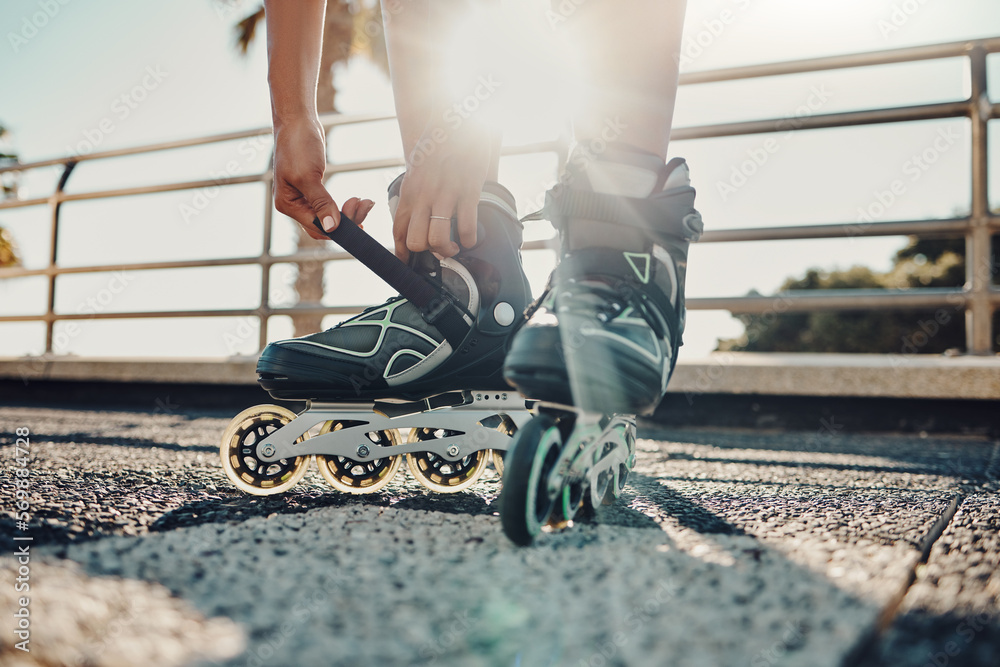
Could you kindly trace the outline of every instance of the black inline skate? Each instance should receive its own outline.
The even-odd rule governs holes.
[[[572,155],[561,183],[547,193],[545,209],[536,216],[550,219],[560,234],[560,260],[543,295],[530,307],[527,320],[514,339],[505,364],[505,377],[528,398],[537,400],[534,419],[518,432],[508,457],[501,500],[501,517],[505,532],[516,544],[530,544],[543,527],[569,524],[582,506],[614,502],[620,495],[635,461],[635,415],[651,412],[661,400],[674,367],[684,327],[684,288],[688,245],[699,237],[704,224],[694,206],[695,191],[690,185],[686,163],[678,157],[665,164],[660,157],[619,144],[598,155],[577,149]]]
[[[523,230],[516,217],[513,196],[502,186],[488,182],[480,198],[476,245],[440,261],[430,252],[415,253],[405,264],[345,217],[330,237],[401,293],[326,331],[269,344],[257,362],[258,383],[276,399],[307,400],[307,409],[299,415],[276,405],[261,405],[244,411],[232,421],[221,442],[222,468],[237,487],[252,494],[265,495],[284,492],[300,480],[314,456],[324,478],[339,491],[368,494],[384,487],[398,470],[405,454],[410,471],[421,484],[437,492],[457,492],[477,482],[491,459],[502,475],[503,456],[514,432],[530,418],[524,399],[505,382],[501,369],[512,336],[531,297],[519,256]],[[389,187],[390,208],[394,211],[402,176]]]

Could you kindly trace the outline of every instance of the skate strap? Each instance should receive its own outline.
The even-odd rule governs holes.
[[[688,241],[698,241],[704,228],[700,213],[694,208],[695,188],[684,186],[664,191],[648,198],[633,198],[599,193],[573,188],[560,184],[547,192],[544,212],[558,229],[573,219],[586,219],[626,225],[640,229],[654,237],[668,236]]]
[[[436,285],[402,261],[342,213],[340,223],[331,233],[324,230],[318,218],[314,218],[313,224],[320,232],[339,245],[377,275],[406,299],[420,309],[422,317],[436,328],[455,349],[459,347],[470,330],[470,326],[463,316],[463,309],[446,290]]]

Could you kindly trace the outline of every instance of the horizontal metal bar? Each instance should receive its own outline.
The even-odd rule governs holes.
[[[0,316],[0,322],[49,321],[108,320],[119,319],[145,319],[223,317],[258,317],[263,314],[270,316],[304,314],[336,314],[351,315],[359,313],[369,306],[344,306],[299,305],[290,307],[276,308],[187,310],[167,311],[137,311],[82,313],[55,313],[50,317],[46,315],[24,315]]]
[[[911,235],[928,236],[955,236],[963,234],[969,229],[971,222],[969,218],[962,219],[843,223],[837,224],[727,229],[705,231],[699,243],[709,243],[873,237]],[[193,268],[289,263],[308,261],[333,261],[348,260],[353,257],[344,251],[325,251],[277,255],[195,260],[186,260],[29,269],[21,268],[0,268],[0,279],[50,275]],[[551,239],[524,242],[522,251],[551,249]],[[1000,216],[990,216],[988,225],[1000,230]]]
[[[904,309],[939,308],[946,307],[962,311],[969,297],[966,291],[960,288],[917,288],[910,290],[866,289],[834,290],[796,290],[768,296],[716,297],[686,299],[687,307],[692,310],[727,310],[735,314],[746,314],[843,310]],[[994,290],[990,297],[993,304],[1000,304],[1000,292]]]
[[[761,227],[741,229],[726,229],[706,231],[700,239],[700,243],[714,243],[758,241],[793,240],[911,235],[928,236],[958,236],[964,234],[971,225],[971,218],[936,220],[892,221],[866,223],[862,222],[838,224],[806,225],[775,227]],[[993,222],[1000,227],[1000,217],[994,217]]]
[[[910,290],[855,289],[847,290],[796,290],[769,296],[708,297],[686,299],[689,310],[724,310],[737,314],[824,311],[853,311],[883,309],[900,310],[935,308],[951,308],[957,311],[964,309],[970,297],[962,288],[917,288]],[[211,317],[251,317],[302,314],[356,314],[369,306],[343,306],[297,305],[292,307],[274,308],[128,312],[66,313],[0,316],[0,323],[35,321],[59,321],[99,319],[145,319]],[[993,288],[990,293],[990,303],[995,307],[1000,305],[1000,290]]]
[[[263,173],[156,185],[112,189],[71,194],[58,193],[52,196],[62,202],[127,196],[250,183],[265,182],[273,176],[269,169]],[[406,166],[403,158],[394,157],[381,159],[343,163],[328,163],[326,173],[327,177],[340,173],[348,173]],[[516,155],[555,151],[558,142],[548,141],[507,147],[502,150],[501,155]],[[13,200],[0,202],[0,209],[17,208],[51,203],[52,197],[27,200]]]
[[[950,118],[969,117],[969,101],[958,101],[914,106],[844,112],[798,117],[791,117],[678,128],[671,132],[671,140],[686,140],[818,129],[823,129]]]
[[[825,70],[884,65],[923,60],[966,56],[973,48],[981,48],[989,53],[1000,51],[1000,37],[994,38],[904,48],[900,49],[834,56],[686,73],[680,76],[679,85],[687,85],[812,72]],[[68,163],[118,157],[207,144],[265,135],[271,132],[271,127],[259,127],[253,129],[84,154],[36,161],[0,167],[0,173],[25,170]],[[377,114],[361,114],[353,115],[327,114],[319,118],[326,128],[344,125],[394,120],[395,115]]]
[[[0,268],[0,280],[7,278],[20,278],[36,276],[80,274],[122,271],[133,271],[259,265],[268,265],[317,261],[324,262],[354,259],[352,255],[343,251],[324,250],[317,252],[303,252],[286,255],[263,255],[259,256],[192,260],[182,260],[139,263],[125,263],[68,267],[49,267],[36,269],[14,268]],[[538,240],[522,243],[521,251],[552,249],[549,240]]]
[[[30,203],[18,202],[0,202],[0,210],[7,208],[14,208],[42,203],[48,203],[53,199],[60,202],[77,201],[110,198],[205,188],[229,185],[263,182],[271,178],[271,171],[263,173],[239,176],[145,186],[139,186],[78,193],[56,193],[52,197]]]
[[[49,203],[50,199],[49,197],[37,197],[39,198],[23,199],[9,199],[0,201],[0,209],[8,209],[28,207],[32,206],[45,205]]]
[[[1000,37],[986,39],[909,47],[890,50],[831,56],[808,59],[684,73],[680,77],[680,85],[687,85],[814,72],[820,71],[884,65],[927,60],[967,56],[974,48],[982,48],[988,53],[1000,51]]]
[[[205,136],[91,153],[75,156],[69,156],[0,167],[0,173],[11,171],[21,171],[48,166],[64,164],[70,161],[77,162],[126,156],[172,149],[203,145],[259,136],[270,134],[273,129],[269,126],[240,131]],[[393,120],[395,115],[377,114],[360,114],[354,115],[332,114],[320,115],[320,121],[326,128],[354,124]]]

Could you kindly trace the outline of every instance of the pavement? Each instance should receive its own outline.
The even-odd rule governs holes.
[[[381,494],[349,497],[327,488],[315,470],[283,497],[254,498],[234,490],[221,472],[216,443],[232,415],[171,405],[169,400],[145,411],[0,406],[0,441],[5,471],[28,466],[30,519],[24,531],[15,523],[15,474],[5,476],[0,517],[0,637],[0,667],[40,666],[279,665],[648,666],[899,665],[1000,665],[1000,443],[980,435],[926,437],[843,433],[832,420],[809,432],[640,427],[639,463],[621,502],[564,532],[543,535],[532,548],[516,548],[502,535],[495,509],[500,482],[492,471],[468,492],[452,495],[426,493],[403,470]],[[15,616],[29,594],[30,653],[16,649]],[[13,445],[19,429],[30,429],[30,458],[18,463]],[[30,546],[30,563],[18,564],[15,549]],[[16,592],[19,578],[30,584],[29,592]]]

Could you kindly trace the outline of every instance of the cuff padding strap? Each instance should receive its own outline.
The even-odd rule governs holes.
[[[674,188],[644,199],[610,195],[572,188],[565,185],[558,185],[546,193],[545,213],[557,228],[561,228],[572,219],[586,219],[626,225],[641,229],[653,237],[670,236],[688,241],[697,241],[701,235],[704,227],[701,216],[694,207],[695,189],[689,186]]]

